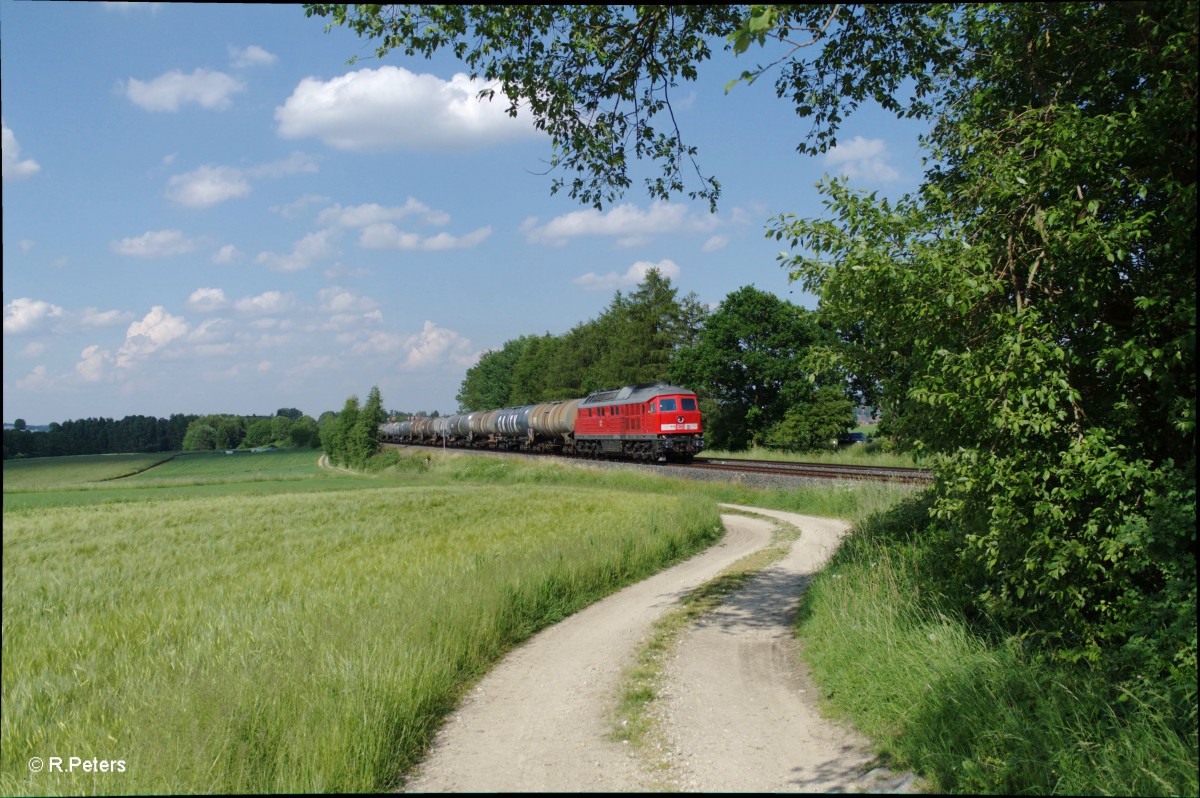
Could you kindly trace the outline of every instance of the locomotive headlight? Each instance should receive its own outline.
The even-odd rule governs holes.
[[[677,423],[681,424],[684,423],[684,419],[685,420],[683,416],[678,416],[677,419]]]

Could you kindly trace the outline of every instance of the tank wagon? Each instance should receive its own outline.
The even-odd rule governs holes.
[[[381,424],[381,438],[383,442],[597,457],[626,458],[646,462],[663,462],[689,459],[703,448],[703,427],[697,398],[694,391],[660,382],[626,386],[618,389],[596,392],[584,398],[488,410],[436,418],[425,418]]]

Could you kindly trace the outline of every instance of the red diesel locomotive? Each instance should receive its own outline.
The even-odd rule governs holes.
[[[383,424],[380,437],[385,442],[539,452],[581,456],[626,458],[647,462],[686,461],[703,449],[703,427],[696,394],[686,389],[660,382],[627,386],[619,389],[596,392],[585,398]]]

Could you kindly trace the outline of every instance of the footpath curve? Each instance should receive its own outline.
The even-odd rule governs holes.
[[[614,594],[536,635],[511,653],[481,680],[441,728],[430,751],[403,788],[409,792],[752,791],[835,791],[910,792],[916,790],[916,777],[875,767],[868,740],[821,716],[796,651],[791,625],[801,589],[831,555],[847,528],[841,521],[724,504],[724,508],[765,517],[722,514],[726,535],[717,545],[676,566]],[[677,605],[680,598],[744,556],[767,545],[775,525],[767,517],[795,525],[801,534],[785,558],[761,571],[719,608],[688,629],[664,673],[664,687],[653,712],[667,745],[654,765],[608,736],[622,676],[656,620]]]

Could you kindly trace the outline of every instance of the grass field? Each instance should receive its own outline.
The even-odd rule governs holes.
[[[711,543],[720,534],[715,499],[803,504],[803,498],[681,482],[630,472],[462,455],[397,457],[391,470],[370,476],[345,476],[317,468],[314,450],[253,455],[182,456],[144,471],[147,459],[99,457],[5,463],[3,563],[3,701],[0,710],[0,790],[3,794],[317,792],[374,791],[396,785],[462,690],[510,648],[540,628]],[[899,493],[811,492],[812,512],[849,514],[894,501]],[[30,757],[124,762],[119,773],[30,773]]]

